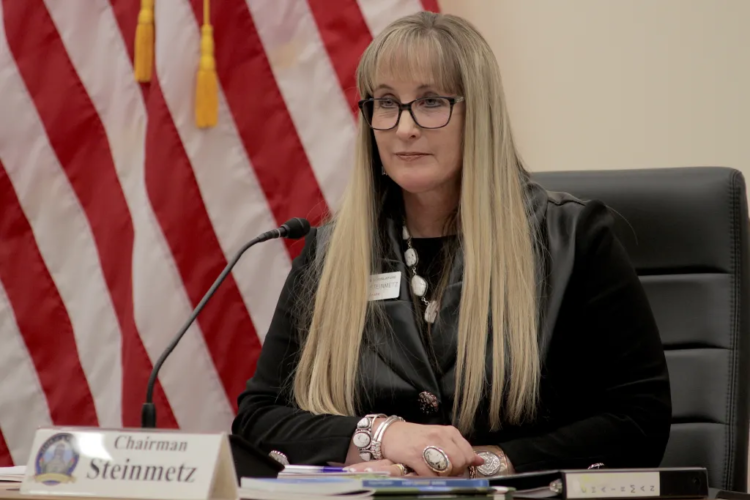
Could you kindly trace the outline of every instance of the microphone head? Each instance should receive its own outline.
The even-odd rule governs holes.
[[[291,239],[298,239],[307,235],[310,230],[310,223],[304,218],[292,218],[281,226],[281,236]]]

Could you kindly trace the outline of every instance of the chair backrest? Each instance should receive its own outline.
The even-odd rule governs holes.
[[[738,170],[718,166],[616,171],[539,172],[531,176],[547,190],[567,192],[583,200],[599,199],[613,211],[616,234],[627,250],[648,295],[666,352],[672,391],[673,417],[670,437],[662,466],[706,466],[711,487],[747,492],[748,438],[748,355],[748,319],[748,213],[744,178]]]

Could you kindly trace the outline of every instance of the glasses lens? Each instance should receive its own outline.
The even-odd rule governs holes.
[[[396,125],[399,114],[399,104],[396,100],[390,99],[378,99],[365,102],[364,108],[364,115],[371,127],[375,129],[391,129]]]
[[[413,102],[412,109],[418,125],[424,128],[438,128],[447,125],[451,115],[451,105],[448,99],[436,97],[426,97]]]

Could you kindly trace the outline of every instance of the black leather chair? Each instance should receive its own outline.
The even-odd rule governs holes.
[[[617,235],[626,248],[646,289],[666,351],[672,388],[673,424],[662,466],[699,466],[708,468],[710,487],[747,492],[748,440],[749,328],[748,213],[744,178],[738,170],[718,167],[697,167],[617,171],[545,172],[532,174],[533,179],[548,190],[567,192],[581,199],[599,199],[612,209]]]

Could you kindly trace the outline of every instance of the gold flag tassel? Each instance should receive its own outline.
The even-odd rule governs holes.
[[[136,30],[134,64],[135,79],[139,82],[149,82],[151,78],[154,59],[154,0],[141,0],[141,7],[138,18],[138,24]]]
[[[203,24],[201,29],[200,62],[197,75],[195,113],[196,125],[201,128],[214,127],[218,121],[218,83],[214,53],[213,29],[210,23],[209,13],[210,9],[209,0],[204,0],[204,15]]]

